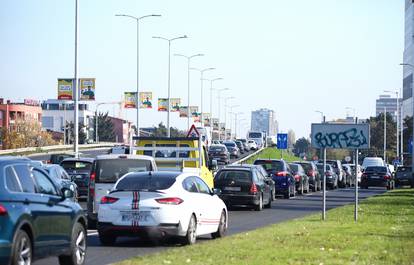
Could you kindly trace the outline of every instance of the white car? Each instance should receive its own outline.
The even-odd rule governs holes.
[[[200,177],[193,173],[173,172],[153,172],[133,172],[125,175],[117,181],[112,191],[101,199],[98,215],[98,232],[101,243],[105,245],[110,245],[115,243],[117,237],[124,236],[142,236],[157,240],[167,237],[180,237],[184,244],[195,244],[197,236],[209,234],[214,238],[222,237],[226,233],[228,222],[227,208],[224,203],[215,193],[219,193],[219,190],[212,191],[209,187]]]
[[[251,151],[252,150],[257,150],[258,148],[257,143],[253,140],[249,140],[248,139],[247,144]]]

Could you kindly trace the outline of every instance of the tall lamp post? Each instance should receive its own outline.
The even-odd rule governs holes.
[[[226,134],[227,128],[227,106],[228,108],[227,102],[228,100],[235,99],[235,97],[233,96],[229,96],[231,97],[226,97],[224,100],[224,115],[225,131],[225,140],[227,140],[227,132]]]
[[[393,91],[389,90],[384,90],[385,93],[395,93],[396,95],[397,104],[397,108],[396,113],[397,111],[396,120],[396,128],[397,126],[396,139],[397,143],[396,144],[396,151],[398,159],[400,159],[400,155],[403,152],[402,149],[400,154],[399,146],[399,131],[402,126],[401,127],[400,120],[400,111],[399,104],[400,106],[399,97],[399,91],[397,90]]]
[[[387,144],[386,137],[386,132],[387,126],[386,121],[387,111],[385,106],[384,108],[384,140],[383,155],[385,163],[387,163],[386,156],[386,142]]]
[[[139,136],[139,86],[139,36],[139,23],[142,19],[150,17],[161,17],[161,15],[154,14],[137,17],[131,15],[121,14],[117,14],[114,16],[124,17],[135,20],[136,22],[136,61],[136,94],[137,92],[136,101],[137,112],[136,117],[136,124],[138,136]]]
[[[220,126],[220,122],[221,114],[220,116],[221,112],[220,114],[221,106],[221,92],[231,90],[228,88],[223,88],[221,89],[217,89],[218,106],[218,116],[219,124]],[[221,140],[221,129],[219,125],[219,140]]]
[[[203,87],[203,83],[205,79],[203,78],[204,72],[208,71],[215,70],[215,68],[206,68],[202,69],[194,68],[190,68],[190,70],[194,70],[200,72],[200,78],[201,98],[200,102],[201,114],[200,121],[201,119],[202,128],[203,126],[204,121],[203,114],[203,93],[204,95]]]
[[[213,82],[221,80],[223,80],[223,78],[219,77],[221,78],[209,79],[202,79],[205,80],[210,81],[210,110],[211,122],[212,124],[213,116],[213,109],[212,104],[213,106],[213,90],[214,90],[213,86]],[[213,128],[210,133],[211,138],[210,138],[212,141],[213,137]]]
[[[74,52],[75,50],[74,59],[74,78],[73,82],[74,100],[74,132],[75,136],[74,143],[74,149],[75,157],[79,157],[79,148],[78,144],[79,140],[79,124],[78,110],[79,112],[78,90],[77,86],[78,80],[78,30],[78,24],[79,20],[78,17],[79,9],[79,5],[78,0],[76,0],[75,3],[75,47]]]
[[[236,115],[235,116],[235,139],[237,139],[237,130],[238,116],[243,114],[243,112],[237,112],[232,114]]]
[[[170,137],[170,99],[171,95],[170,91],[171,67],[170,68],[171,62],[171,42],[175,41],[175,40],[187,38],[187,37],[188,36],[185,35],[181,36],[169,39],[163,37],[155,36],[152,38],[163,40],[168,42],[168,104],[167,111],[168,109],[167,116],[167,137]]]
[[[187,107],[187,112],[188,110],[187,117],[187,127],[189,130],[190,126],[190,117],[189,113],[190,105],[190,63],[191,59],[195,57],[204,56],[204,54],[196,54],[189,56],[184,55],[180,54],[175,54],[175,56],[179,56],[183,57],[187,59],[187,72],[188,90]]]
[[[414,74],[414,65],[409,63],[402,63],[399,65],[406,66],[410,67]],[[414,173],[414,153],[413,151],[412,158],[412,163],[411,161],[412,167],[412,173]],[[414,82],[413,80],[412,90],[413,88],[412,94],[413,100],[414,98]],[[414,100],[413,102],[413,106],[412,113],[411,112],[413,119],[414,117]],[[414,131],[414,123],[413,121],[412,128],[413,133]],[[401,142],[403,142],[403,137],[401,137]],[[403,131],[403,127],[402,125],[401,131]],[[402,149],[401,148],[403,154],[403,147]],[[414,138],[414,137],[412,138],[413,140]]]

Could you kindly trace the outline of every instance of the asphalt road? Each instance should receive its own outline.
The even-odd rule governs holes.
[[[319,212],[321,211],[322,192],[315,192],[287,200],[279,198],[273,203],[271,209],[265,209],[261,212],[257,212],[249,209],[241,208],[229,212],[229,225],[228,234],[234,234],[251,230],[269,225]],[[146,242],[141,241],[137,238],[119,238],[115,246],[108,247],[100,245],[96,231],[90,230],[88,233],[88,251],[86,264],[108,264],[123,260],[130,257],[149,254],[162,251],[168,248],[179,247],[171,244],[166,244],[159,246],[153,246]],[[327,209],[330,209],[348,204],[353,203],[354,193],[354,189],[346,188],[327,192]],[[367,190],[360,190],[358,198],[362,199],[382,193],[386,191],[385,189],[371,189]],[[53,265],[58,263],[57,258],[41,259],[33,264],[37,265]],[[206,237],[199,239],[203,241],[213,239]],[[329,218],[329,211],[326,216]]]

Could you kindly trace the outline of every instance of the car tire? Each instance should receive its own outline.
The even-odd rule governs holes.
[[[196,235],[197,230],[197,226],[196,219],[194,215],[191,215],[186,235],[183,239],[183,244],[186,245],[192,245],[196,243],[196,239],[197,233]]]
[[[304,193],[304,189],[303,182],[300,187],[299,194],[303,195]]]
[[[81,223],[77,222],[73,228],[70,246],[70,255],[63,255],[59,256],[59,265],[84,265],[85,261],[87,246],[87,232],[85,228]]]
[[[263,198],[262,193],[261,195],[260,193],[259,204],[254,207],[255,211],[262,211],[263,207]]]
[[[271,208],[272,198],[272,192],[270,192],[270,194],[268,195],[270,195],[268,203],[264,206],[265,208],[270,209]]]
[[[23,230],[18,230],[13,241],[13,243],[11,255],[11,264],[20,264],[20,262],[23,262],[23,264],[31,264],[33,251],[32,248],[32,243],[30,238],[28,234]]]
[[[312,192],[316,192],[318,190],[317,186],[317,182],[315,180],[313,187],[312,188]]]
[[[220,238],[224,237],[227,231],[227,221],[226,212],[223,210],[221,214],[220,220],[219,223],[218,230],[215,232],[211,234],[211,235],[213,239]]]
[[[99,230],[98,233],[99,239],[102,245],[107,246],[111,246],[115,244],[117,237],[113,235],[109,235],[104,233],[99,233]]]

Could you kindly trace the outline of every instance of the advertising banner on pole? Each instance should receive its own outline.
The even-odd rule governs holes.
[[[198,116],[198,106],[190,106],[190,112],[192,117],[194,117]]]
[[[170,112],[179,112],[180,108],[181,100],[180,98],[170,98]]]
[[[180,106],[179,115],[179,117],[183,118],[187,118],[188,116],[188,107],[186,106]]]
[[[158,98],[158,111],[163,112],[167,112],[168,110],[168,98]]]
[[[196,124],[197,123],[201,122],[201,113],[197,113],[197,116],[193,116],[193,120]]]
[[[143,109],[151,109],[152,107],[152,92],[141,92],[139,93],[140,103],[140,108]]]
[[[213,126],[213,130],[219,130],[219,119],[217,118],[212,118],[211,121],[212,119]]]
[[[324,149],[324,148],[331,149],[368,149],[370,146],[370,129],[369,124],[331,124],[323,123],[321,124],[312,124],[311,131],[311,140],[313,148]]]
[[[137,92],[124,92],[124,108],[136,108],[137,96],[136,98]]]
[[[73,79],[62,78],[58,78],[58,100],[73,100]]]
[[[95,99],[95,78],[80,78],[79,81],[79,100],[84,101],[94,101]]]
[[[204,126],[209,127],[211,127],[211,119],[210,115],[211,117],[210,113],[203,113],[203,120]]]

